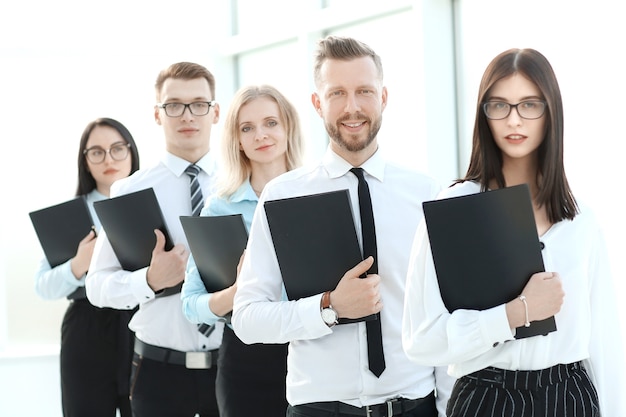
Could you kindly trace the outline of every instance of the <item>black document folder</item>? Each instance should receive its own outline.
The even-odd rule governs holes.
[[[89,232],[94,224],[86,200],[81,196],[65,202],[28,213],[44,253],[51,267],[58,266],[75,256],[79,243]]]
[[[334,289],[345,273],[363,260],[353,219],[349,190],[344,190],[266,201],[264,206],[274,246],[287,295],[290,300],[295,300]],[[378,319],[378,314],[356,319],[340,319],[338,323],[343,324],[361,321]]]
[[[484,310],[511,301],[519,295],[532,275],[545,270],[528,186],[524,184],[465,196],[424,202],[423,207],[436,273],[443,302],[449,311],[460,309]],[[544,320],[532,322],[530,327],[520,327],[516,329],[516,339],[539,335],[543,335],[556,330],[556,320],[552,317]]]
[[[133,271],[149,266],[156,241],[154,229],[158,229],[163,232],[166,238],[165,250],[170,250],[173,246],[161,209],[153,189],[150,188],[93,203],[94,208],[106,233],[115,254],[124,270]]]
[[[201,278],[208,292],[212,293],[232,286],[235,282],[237,275],[237,266],[247,243],[247,231],[241,214],[234,215],[214,216],[181,216],[180,220],[196,265]]]

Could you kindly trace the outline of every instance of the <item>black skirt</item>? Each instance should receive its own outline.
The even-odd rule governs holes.
[[[216,382],[216,395],[221,417],[248,417],[252,415],[277,416],[284,416],[287,408],[286,393],[286,374],[287,344],[258,344],[246,345],[238,338],[229,326],[225,326],[222,344],[219,355]]]

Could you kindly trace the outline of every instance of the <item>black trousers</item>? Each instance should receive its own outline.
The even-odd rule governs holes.
[[[460,378],[455,382],[447,408],[447,417],[493,417],[497,416],[518,417],[600,417],[597,392],[581,362],[576,363],[559,365],[539,371],[511,371],[489,367]]]
[[[168,364],[141,357],[135,353],[133,359],[131,377],[131,404],[133,417],[193,417],[197,414],[201,417],[219,417],[215,393],[216,367],[208,369],[188,369],[183,365]]]
[[[63,415],[67,417],[115,417],[118,408],[122,417],[130,417],[129,384],[133,336],[127,325],[134,311],[128,311],[94,307],[86,299],[71,301],[64,316],[61,329],[60,369]]]
[[[236,336],[230,327],[225,326],[222,343],[219,354],[216,384],[216,394],[221,417],[246,417],[258,415],[269,416],[284,416],[287,408],[286,393],[286,366],[287,344],[258,344],[246,345]]]

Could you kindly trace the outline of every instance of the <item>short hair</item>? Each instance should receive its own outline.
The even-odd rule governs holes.
[[[84,153],[87,143],[92,132],[96,127],[107,126],[115,129],[130,146],[131,166],[130,175],[138,170],[140,165],[138,150],[134,139],[129,130],[121,123],[115,119],[107,118],[99,118],[87,124],[81,136],[78,152],[78,184],[75,196],[86,195],[97,187],[96,181],[89,169],[87,163],[86,155]]]
[[[502,155],[494,139],[485,114],[481,106],[488,98],[494,84],[500,80],[514,74],[520,74],[535,84],[540,91],[547,104],[545,137],[538,149],[538,186],[539,192],[536,197],[538,204],[545,205],[550,221],[555,222],[565,219],[573,219],[579,210],[565,175],[564,162],[564,114],[561,94],[558,82],[553,69],[546,57],[536,50],[514,48],[503,52],[496,56],[487,67],[481,80],[476,107],[476,115],[473,134],[473,143],[469,167],[463,180],[471,180],[479,182],[483,191],[487,189],[490,181],[494,179],[500,188],[506,186],[502,170]]]
[[[298,113],[290,101],[279,91],[275,87],[268,85],[251,85],[239,89],[234,96],[225,119],[221,145],[223,165],[220,169],[219,178],[217,182],[217,194],[222,197],[229,197],[247,180],[251,173],[251,167],[250,160],[240,148],[240,141],[239,116],[242,107],[252,101],[259,98],[264,97],[271,99],[278,105],[280,121],[284,126],[287,137],[286,166],[288,171],[302,165],[304,140],[302,135]]]
[[[170,78],[185,80],[191,80],[199,78],[204,78],[208,82],[212,98],[215,99],[215,79],[212,73],[208,69],[201,65],[189,62],[179,62],[171,65],[158,74],[155,84],[155,88],[157,100],[160,100],[161,91],[166,80]]]
[[[380,80],[383,81],[383,69],[381,59],[371,47],[364,43],[353,38],[336,36],[331,35],[318,41],[317,48],[314,57],[314,82],[317,87],[321,80],[321,68],[325,61],[330,59],[341,60],[350,60],[363,57],[371,57],[377,69]]]

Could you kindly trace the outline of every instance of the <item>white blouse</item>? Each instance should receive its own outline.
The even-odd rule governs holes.
[[[422,365],[449,365],[448,373],[457,378],[489,366],[512,370],[536,370],[577,361],[583,362],[598,391],[603,415],[612,416],[626,416],[626,401],[622,398],[626,390],[625,357],[615,293],[610,271],[609,259],[603,234],[594,215],[588,208],[581,205],[579,214],[572,221],[565,220],[553,225],[540,239],[545,245],[542,254],[546,271],[559,273],[565,293],[564,303],[560,312],[555,316],[557,331],[546,335],[517,340],[509,326],[504,304],[487,310],[459,310],[449,313],[442,302],[432,258],[425,223],[421,222],[414,240],[407,278],[403,322],[403,347],[411,360]],[[481,192],[478,183],[466,182],[441,191],[438,199]]]

